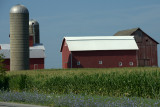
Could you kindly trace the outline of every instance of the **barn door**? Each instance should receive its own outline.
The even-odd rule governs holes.
[[[138,66],[143,67],[145,66],[145,61],[143,59],[139,59],[138,62]]]
[[[145,66],[150,66],[150,60],[148,59],[146,60],[145,61]]]
[[[34,64],[34,68],[35,70],[38,69],[38,64]]]

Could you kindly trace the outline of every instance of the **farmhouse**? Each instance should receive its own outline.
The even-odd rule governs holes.
[[[158,66],[158,61],[157,50],[157,46],[159,43],[155,40],[152,38],[147,34],[139,28],[135,28],[131,29],[125,30],[120,31],[113,35],[116,36],[127,36],[129,35],[134,36],[135,39],[139,49],[137,52],[138,62],[138,66],[143,66],[141,67],[148,66]]]
[[[64,37],[64,39],[63,39],[60,52],[62,52],[62,68],[103,68],[122,67],[135,67],[138,65],[137,54],[138,47],[133,36],[93,36],[89,37],[85,36],[87,37]]]

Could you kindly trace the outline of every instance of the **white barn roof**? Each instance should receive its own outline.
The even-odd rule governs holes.
[[[133,36],[89,36],[91,37],[88,36],[84,37],[64,37],[64,39],[65,39],[69,49],[69,51],[87,51],[104,50],[138,50],[138,47]]]
[[[37,44],[32,47],[30,47],[30,58],[45,58],[45,49],[43,44]],[[0,44],[1,47],[0,54],[3,54],[5,57],[5,59],[10,59],[10,44]]]

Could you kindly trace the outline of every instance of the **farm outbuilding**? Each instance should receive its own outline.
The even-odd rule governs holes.
[[[29,63],[30,61],[29,69],[44,69],[44,65],[45,53],[45,49],[43,44],[36,44],[32,46],[30,46],[29,56],[30,54]],[[4,55],[4,59],[5,59],[4,63],[6,66],[6,68],[9,72],[10,68],[10,44],[0,44],[0,54],[3,54]]]
[[[139,28],[135,28],[131,29],[125,30],[120,31],[113,35],[116,36],[123,36],[121,35],[126,36],[124,35],[128,36],[129,35],[134,36],[134,37],[139,49],[137,52],[138,62],[138,66],[143,66],[141,67],[148,66],[156,66],[157,68],[158,64],[158,59],[157,50],[157,46],[159,43],[155,40],[152,38],[147,34]]]
[[[89,36],[91,37],[88,36],[84,37],[64,37],[64,39],[63,39],[60,52],[62,52],[62,68],[103,68],[122,67],[136,67],[138,63],[137,58],[137,53],[138,47],[133,36]]]

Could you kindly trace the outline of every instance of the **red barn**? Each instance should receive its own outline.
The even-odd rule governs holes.
[[[30,69],[44,69],[44,65],[45,53],[45,49],[43,45],[44,44],[36,44],[32,46],[30,46]],[[4,64],[5,64],[8,71],[10,70],[10,44],[0,44],[0,54],[3,54],[5,59]]]
[[[159,43],[155,40],[152,38],[147,34],[139,28],[135,28],[131,29],[125,30],[120,31],[113,35],[115,36],[119,36],[124,35],[122,36],[128,35],[126,36],[130,35],[134,36],[135,39],[139,49],[137,52],[138,60],[138,66],[143,66],[141,67],[148,66],[156,66],[157,68],[158,64],[158,59],[157,50],[157,46]]]
[[[103,68],[122,67],[136,67],[138,63],[137,56],[137,52],[138,48],[133,36],[94,36],[92,37],[64,37],[64,39],[63,39],[60,52],[62,52],[62,68]]]

